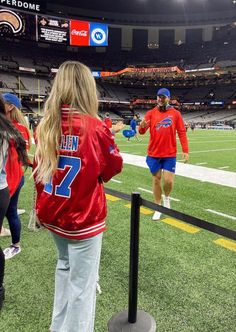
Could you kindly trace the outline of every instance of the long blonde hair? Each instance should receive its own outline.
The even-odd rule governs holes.
[[[18,108],[14,105],[15,106],[11,109],[10,114],[10,118],[12,121],[16,121],[21,124],[25,126],[27,128],[28,128],[28,124],[24,117],[24,116],[20,109]]]
[[[61,135],[61,105],[64,104],[70,105],[70,113],[73,117],[73,110],[76,110],[82,114],[87,114],[93,117],[98,118],[98,101],[95,81],[89,68],[80,62],[74,61],[66,61],[60,66],[55,78],[50,94],[44,106],[44,116],[37,128],[37,146],[35,156],[37,166],[34,172],[36,175],[36,180],[39,182],[46,183],[54,173],[58,165],[58,152]]]

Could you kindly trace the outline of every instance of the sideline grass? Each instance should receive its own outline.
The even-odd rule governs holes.
[[[235,253],[217,245],[213,241],[218,240],[218,236],[204,230],[196,234],[189,234],[161,222],[152,222],[149,216],[142,215],[140,229],[140,262],[138,308],[148,312],[157,320],[157,332],[230,332],[235,330]],[[0,332],[47,332],[50,324],[54,287],[54,272],[56,261],[56,252],[48,231],[31,232],[27,229],[29,214],[32,208],[33,187],[29,169],[26,175],[26,183],[22,190],[19,207],[27,209],[22,218],[22,252],[12,259],[6,262],[6,300],[0,319]],[[100,273],[100,282],[103,294],[98,295],[95,332],[107,332],[107,321],[115,314],[127,308],[128,296],[129,227],[130,210],[123,205],[128,203],[122,200],[108,203],[109,211],[107,221],[107,230],[104,234]],[[210,221],[235,230],[235,222],[206,212],[205,207],[236,215],[235,198],[235,189],[204,183],[177,176],[172,197],[180,198],[180,202],[173,202],[172,206],[178,210]],[[122,184],[110,182],[109,187],[129,193],[140,185],[150,190],[151,180],[148,171],[137,167],[125,165],[124,170],[116,179],[121,180]],[[145,156],[146,140],[143,145],[131,141],[129,149]],[[1,245],[4,249],[9,243],[9,238],[1,238]],[[195,132],[188,135],[198,134],[198,140],[207,132]],[[151,194],[141,193],[144,198],[151,200]],[[229,137],[227,133],[218,133],[221,136]],[[124,140],[119,135],[117,140]],[[234,164],[231,171],[236,171]],[[222,158],[226,155],[222,151]],[[209,148],[206,143],[205,149]]]
[[[234,277],[235,270],[234,266],[235,254],[211,242],[217,238],[213,233],[203,232],[193,235],[186,233],[160,222],[151,222],[150,217],[142,216],[140,228],[140,262],[138,307],[152,314],[158,325],[158,331],[187,332],[191,331],[202,332],[234,331],[234,296],[235,292]],[[50,323],[50,317],[53,297],[54,271],[56,260],[56,253],[48,232],[44,230],[35,233],[27,230],[27,215],[23,219],[22,246],[22,253],[6,262],[6,300],[0,321],[0,330],[6,332],[18,331],[23,332],[46,332]],[[98,295],[96,321],[96,332],[107,332],[107,322],[113,314],[117,313],[127,308],[128,294],[129,225],[129,209],[123,208],[123,200],[115,202],[109,202],[109,213],[107,221],[108,228],[104,235],[100,274],[100,281],[103,293]],[[5,238],[3,244],[8,244]]]

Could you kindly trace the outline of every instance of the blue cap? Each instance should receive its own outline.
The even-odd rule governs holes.
[[[169,98],[170,98],[170,91],[169,90],[165,88],[162,88],[157,91],[157,96],[163,95]]]
[[[2,96],[4,100],[4,102],[11,104],[12,104],[16,107],[19,108],[23,107],[22,106],[20,99],[15,95],[11,93],[4,93]]]

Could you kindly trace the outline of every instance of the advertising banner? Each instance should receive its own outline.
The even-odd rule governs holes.
[[[107,46],[108,42],[108,27],[106,24],[94,23],[84,21],[65,19],[66,18],[51,17],[40,14],[39,15],[31,14],[19,11],[14,11],[8,8],[0,7],[0,37],[16,37],[20,39],[24,38],[25,39],[35,40],[41,42],[56,43],[74,46]]]
[[[71,20],[70,23],[70,45],[73,46],[107,46],[108,44],[108,26],[105,24],[87,22],[85,21]]]
[[[90,46],[107,46],[108,44],[108,27],[106,24],[94,23],[90,23],[90,43],[89,41]]]
[[[39,16],[38,14],[37,19],[37,25],[36,40],[39,41],[57,43],[69,45],[69,20],[65,19],[54,18],[45,16]]]
[[[70,45],[73,46],[89,46],[89,22],[83,21],[71,20],[70,23]]]

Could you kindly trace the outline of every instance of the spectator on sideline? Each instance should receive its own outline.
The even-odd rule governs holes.
[[[108,112],[107,114],[106,112],[105,116],[104,120],[103,120],[109,129],[113,128],[112,127],[112,121]]]
[[[195,123],[192,122],[190,126],[190,127],[192,131],[193,132],[195,128]]]
[[[21,223],[19,215],[23,211],[17,211],[18,200],[21,189],[24,183],[24,173],[21,162],[16,157],[15,174],[9,171],[9,163],[6,164],[7,180],[9,187],[14,188],[14,195],[10,191],[11,197],[10,202],[6,213],[6,217],[8,221],[12,240],[12,244],[4,250],[5,259],[9,259],[13,257],[21,252],[20,241],[21,227]],[[25,120],[23,115],[20,110],[22,106],[20,100],[16,95],[9,93],[4,93],[3,97],[5,105],[6,113],[7,118],[9,119],[25,140],[27,149],[28,150],[30,146],[30,136],[26,121]],[[20,182],[17,181],[20,176]]]
[[[170,91],[165,88],[160,88],[157,93],[157,106],[147,112],[140,124],[139,131],[140,134],[144,134],[150,128],[150,136],[146,161],[153,178],[153,192],[155,201],[157,204],[161,204],[162,192],[162,177],[163,179],[164,203],[165,207],[170,208],[170,194],[173,188],[175,172],[177,148],[176,145],[176,132],[178,133],[183,153],[183,157],[186,163],[188,160],[188,144],[184,122],[179,111],[169,105],[170,97]],[[161,212],[155,211],[152,220],[159,220],[161,216]]]
[[[103,231],[105,230],[105,220],[107,212],[103,183],[108,181],[122,170],[122,159],[114,142],[114,138],[105,124],[98,118],[98,103],[96,91],[96,84],[89,68],[77,61],[67,61],[60,66],[56,76],[49,96],[45,104],[45,114],[37,129],[37,145],[35,157],[34,173],[37,191],[36,208],[38,219],[51,233],[58,251],[58,259],[55,278],[54,306],[50,331],[94,331],[94,324],[96,293],[96,286],[97,282]]]
[[[138,137],[137,132],[137,128],[136,130],[137,126],[137,123],[138,117],[136,114],[132,117],[134,118],[130,121],[130,126],[131,130],[133,130],[135,134],[134,135],[135,138],[138,142],[141,141]],[[130,137],[128,137],[128,141],[130,141]]]
[[[0,97],[0,231],[1,231],[3,220],[6,213],[10,200],[10,189],[7,182],[6,168],[5,168],[7,160],[10,164],[13,163],[13,168],[12,169],[14,173],[14,153],[16,153],[18,158],[22,161],[23,165],[27,163],[26,145],[24,140],[18,131],[10,122],[6,117],[5,105],[1,96]],[[3,284],[5,265],[5,256],[0,246],[0,311],[4,300],[5,293]]]

